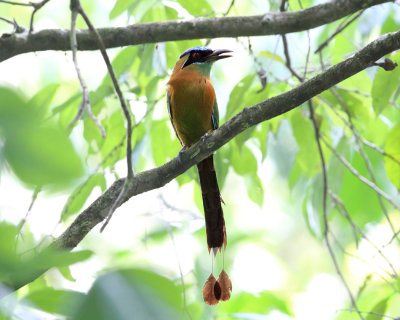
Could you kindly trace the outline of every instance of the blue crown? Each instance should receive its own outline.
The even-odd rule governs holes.
[[[191,48],[182,53],[180,57],[181,58],[187,54],[193,51],[209,51],[211,54],[212,50],[212,49],[209,48],[204,46],[197,46],[192,48]]]

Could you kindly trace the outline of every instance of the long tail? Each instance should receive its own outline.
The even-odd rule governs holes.
[[[197,165],[199,174],[202,193],[203,204],[205,217],[207,240],[209,251],[212,247],[215,254],[218,248],[221,250],[222,246],[226,247],[226,236],[225,225],[222,207],[221,206],[221,198],[216,175],[215,168],[214,170],[213,155],[205,159]]]

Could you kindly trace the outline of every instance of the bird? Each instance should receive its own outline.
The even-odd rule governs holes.
[[[214,50],[203,46],[197,46],[184,51],[175,65],[168,83],[167,96],[168,113],[174,130],[179,141],[184,149],[191,147],[203,137],[219,127],[219,114],[215,91],[210,79],[210,73],[212,65],[216,61],[230,57],[231,50],[223,49]],[[223,201],[221,197],[214,165],[213,154],[197,164],[202,195],[207,239],[208,251],[212,249],[215,254],[227,245],[225,222],[221,202]]]

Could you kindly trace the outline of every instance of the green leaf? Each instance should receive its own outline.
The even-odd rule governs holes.
[[[351,213],[352,218],[355,223],[362,225],[382,219],[383,215],[382,209],[381,209],[376,192],[363,183],[348,170],[346,170],[343,177],[341,190],[340,191],[339,196],[346,206],[347,211]],[[363,176],[368,177],[368,173],[362,156],[358,153],[354,153],[353,158],[347,156],[347,159],[358,172]]]
[[[56,250],[53,248],[49,248],[44,250],[36,256],[32,258],[32,259],[29,263],[34,264],[36,269],[48,269],[54,267],[58,267],[56,268],[68,266],[76,263],[81,262],[86,260],[92,256],[93,252],[89,250],[83,250],[75,252],[71,252],[64,250]]]
[[[62,266],[57,268],[64,278],[65,279],[69,281],[74,282],[76,281],[73,277],[70,270],[69,266]]]
[[[153,77],[146,86],[145,93],[147,100],[148,101],[152,101],[156,99],[156,96],[158,88],[158,82],[163,78],[161,77]]]
[[[88,179],[75,189],[68,198],[66,203],[62,211],[61,217],[61,221],[65,221],[70,215],[77,213],[81,210],[95,187],[99,186],[103,192],[106,188],[106,182],[104,174],[98,173],[100,174],[95,174],[88,177]]]
[[[86,260],[91,256],[93,252],[86,250],[75,252],[70,252],[63,250],[58,250],[53,247],[49,247],[37,254],[30,257],[27,253],[23,259],[15,252],[15,239],[18,230],[16,226],[4,223],[0,223],[0,282],[4,282],[5,286],[18,287],[27,283],[40,276],[45,271],[53,267],[64,267]],[[32,251],[31,255],[35,253]]]
[[[126,145],[126,138],[125,119],[121,109],[118,104],[116,111],[105,118],[102,122],[105,129],[107,133],[107,137],[105,139],[101,139],[99,145],[102,157],[104,162],[103,167],[109,166],[113,167],[114,163],[126,156],[122,147]],[[132,136],[132,141],[134,144],[135,138],[135,133]],[[98,128],[91,128],[98,132]],[[89,119],[87,120],[93,123],[94,122]]]
[[[245,97],[249,90],[252,84],[255,77],[254,73],[249,75],[245,76],[233,89],[230,94],[229,100],[225,117],[227,119],[231,118],[236,112],[237,108],[243,107],[243,104]],[[252,94],[254,97],[254,92]]]
[[[67,290],[57,290],[49,287],[28,294],[21,302],[26,304],[31,305],[45,312],[53,314],[58,314],[72,317],[73,313],[84,300],[85,294],[79,292]]]
[[[296,156],[296,160],[302,171],[309,177],[321,170],[321,164],[318,151],[317,145],[315,139],[315,134],[312,122],[309,118],[302,114],[301,109],[296,109],[291,112],[290,119],[294,136],[299,147],[299,151]]]
[[[171,130],[168,126],[168,121],[164,120],[157,120],[152,122],[151,133],[150,133],[152,144],[152,152],[154,161],[157,166],[159,166],[163,164],[177,155],[179,151],[179,143],[177,139],[171,139]]]
[[[383,299],[376,304],[374,306],[370,311],[372,313],[370,313],[366,316],[366,320],[379,320],[384,319],[386,318],[385,313],[387,306],[387,304],[389,297],[387,297]]]
[[[394,17],[395,16],[394,12],[390,12],[388,16],[381,29],[381,34],[386,34],[386,33],[398,31],[400,26],[399,23],[397,23]]]
[[[255,203],[262,207],[264,200],[264,190],[262,182],[258,175],[251,174],[253,175],[245,175],[245,179],[247,190],[248,195],[251,200]]]
[[[285,60],[280,56],[273,53],[269,51],[260,51],[259,54],[261,56],[266,57],[270,59],[274,60],[283,64],[285,64]]]
[[[70,97],[62,103],[58,105],[51,110],[51,117],[58,115],[59,117],[58,121],[59,125],[63,128],[67,128],[75,116],[77,111],[79,107],[82,96],[82,94],[80,93],[76,93]]]
[[[241,148],[241,150],[240,150],[237,145],[235,149],[233,145],[232,146],[232,159],[231,164],[233,168],[238,175],[244,175],[249,173],[256,174],[258,166],[257,161],[253,153],[246,145]]]
[[[237,314],[241,313],[246,314],[252,313],[254,314],[258,314],[258,318],[261,319],[259,315],[265,315],[273,311],[279,311],[285,314],[289,315],[293,315],[290,309],[290,305],[287,298],[283,297],[282,298],[282,294],[276,294],[273,292],[268,291],[264,291],[256,295],[244,292],[238,293],[232,296],[228,303],[223,304],[219,304],[219,309],[222,314]],[[238,317],[238,319],[242,319],[242,317]]]
[[[90,320],[94,319],[99,320],[123,320],[135,318],[140,319],[162,320],[169,319],[180,319],[182,315],[181,294],[180,289],[176,286],[170,280],[152,272],[138,269],[132,269],[128,270],[121,270],[107,273],[97,279],[87,295],[87,297],[72,319],[77,320]]]
[[[188,1],[184,0],[177,0],[178,3],[184,8],[193,16],[200,16],[209,15],[214,12],[213,11],[213,10],[209,3],[205,0]]]
[[[135,5],[135,4],[140,1],[136,0],[118,0],[115,4],[109,15],[110,20],[111,19],[114,19],[120,15],[125,11],[129,9],[130,7]]]
[[[83,166],[81,160],[68,137],[67,132],[61,130],[54,125],[41,119],[40,112],[37,112],[37,106],[27,103],[19,96],[17,92],[10,89],[0,88],[0,134],[3,133],[4,139],[4,145],[3,149],[6,160],[17,176],[24,182],[29,185],[45,185],[60,188],[60,187],[67,188],[69,183],[78,178],[83,174]],[[36,102],[41,95],[37,95]],[[54,92],[54,88],[50,91]]]
[[[52,126],[44,126],[38,127],[30,126],[26,126],[12,132],[7,132],[4,150],[7,162],[8,162],[16,175],[24,182],[31,185],[39,185],[56,186],[57,188],[66,186],[75,179],[79,178],[83,173],[83,168],[82,163],[66,133]]]
[[[391,71],[386,71],[382,68],[378,68],[377,72],[374,79],[371,92],[373,100],[373,106],[375,113],[379,115],[390,103],[389,102],[397,89],[399,85],[400,79],[400,68],[398,67]],[[393,55],[392,60],[400,62],[400,53]]]
[[[51,84],[45,87],[36,93],[27,103],[29,105],[37,106],[37,109],[41,111],[39,112],[43,115],[47,112],[56,93],[60,86],[60,84],[54,83],[56,84]]]
[[[385,151],[388,156],[384,158],[385,163],[385,167],[387,175],[391,182],[395,185],[398,190],[400,190],[400,122],[389,132],[386,142],[385,147]]]
[[[221,148],[215,153],[214,158],[214,163],[216,171],[218,184],[219,184],[220,190],[222,190],[227,175],[229,170],[232,158],[232,155],[233,149],[237,152],[236,148],[234,148],[232,148],[228,145]]]
[[[139,1],[135,2],[135,5],[130,9],[131,13],[134,17],[136,22],[142,22],[143,18],[147,12],[157,5],[160,2],[157,0],[150,0],[146,1]]]
[[[262,124],[256,126],[256,130],[253,131],[252,136],[256,138],[258,140],[259,148],[262,154],[262,161],[266,158],[267,152],[268,141],[269,123],[260,123]]]

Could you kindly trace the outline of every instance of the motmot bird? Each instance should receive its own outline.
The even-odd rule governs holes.
[[[210,80],[210,71],[214,62],[232,56],[225,54],[232,51],[223,49],[215,50],[201,46],[189,49],[182,53],[174,68],[168,84],[167,100],[169,116],[176,134],[183,148],[188,148],[200,140],[202,136],[209,133],[218,128],[219,124],[219,118],[218,107],[214,88]],[[197,166],[200,180],[205,218],[208,249],[213,249],[214,254],[224,246],[226,248],[226,236],[225,223],[221,203],[222,199],[220,194],[212,155],[200,162]]]

